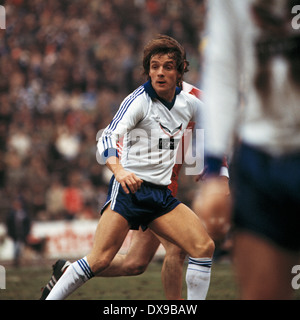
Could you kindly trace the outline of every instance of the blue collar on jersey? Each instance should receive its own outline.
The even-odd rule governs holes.
[[[168,102],[159,97],[153,87],[152,88],[151,80],[149,80],[143,85],[145,89],[145,90],[149,95],[150,97],[154,99],[158,99],[161,102],[170,110],[171,110],[175,103],[176,97],[181,91],[181,88],[177,87],[176,88],[175,94],[173,100],[170,102]]]

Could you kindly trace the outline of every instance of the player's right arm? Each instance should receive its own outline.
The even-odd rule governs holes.
[[[111,157],[115,157],[119,158],[118,149],[118,143],[125,133],[131,131],[135,127],[137,123],[143,119],[147,111],[148,104],[143,95],[144,89],[141,87],[126,98],[122,102],[119,109],[110,123],[104,130],[101,136],[98,141],[97,146],[98,151],[99,155],[99,161],[101,161],[101,164],[106,164],[107,159]]]
[[[124,191],[128,194],[131,192],[134,193],[140,188],[141,184],[144,181],[139,178],[133,173],[124,169],[120,162],[119,158],[114,156],[110,156],[106,161],[106,166],[112,171],[114,175],[116,180],[120,183]]]
[[[145,115],[148,106],[143,95],[144,89],[140,87],[130,95],[123,100],[119,109],[109,125],[106,127],[98,141],[97,147],[99,154],[101,163],[106,165],[113,173],[116,179],[121,185],[123,189],[126,193],[135,192],[141,187],[142,180],[133,173],[125,170],[121,163],[120,157],[118,151],[118,143],[125,133],[133,129],[136,125]]]

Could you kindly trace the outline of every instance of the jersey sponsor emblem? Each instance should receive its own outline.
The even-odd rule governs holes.
[[[182,128],[182,124],[179,124],[181,125],[177,127],[173,130],[170,129],[160,123],[159,123],[161,128],[164,132],[166,134],[171,137],[173,137],[178,134],[181,130]]]
[[[172,130],[168,128],[160,123],[160,127],[167,136],[169,136],[170,137],[165,139],[161,138],[159,140],[159,149],[175,150],[176,149],[178,144],[179,144],[180,139],[174,139],[174,135],[175,137],[182,129],[182,124],[179,125],[179,126]]]
[[[159,141],[159,149],[163,149],[174,150],[176,149],[178,144],[180,140],[181,139],[175,139],[172,137],[168,139],[164,139],[160,138]]]

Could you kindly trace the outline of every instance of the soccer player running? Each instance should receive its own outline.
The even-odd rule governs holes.
[[[60,278],[46,299],[53,300],[64,299],[91,278],[107,269],[119,250],[129,230],[141,227],[144,231],[148,228],[160,237],[174,243],[190,256],[187,277],[193,278],[194,286],[190,289],[195,291],[198,298],[205,299],[209,287],[211,262],[214,250],[214,243],[207,233],[201,221],[192,210],[172,196],[168,186],[170,182],[178,144],[190,120],[195,117],[202,105],[197,98],[181,90],[179,86],[182,81],[185,65],[184,49],[176,40],[166,36],[161,36],[151,41],[145,48],[143,63],[144,70],[149,80],[128,96],[122,103],[111,123],[107,126],[98,142],[98,149],[103,161],[113,174],[109,187],[108,198],[97,227],[92,250],[87,256],[71,264]],[[124,135],[124,142],[121,162],[118,157],[117,143]]]
[[[210,178],[207,178],[207,184],[214,188],[218,183],[219,178],[214,174],[218,171],[224,153],[227,153],[233,137],[237,137],[231,177],[233,204],[233,221],[235,226],[234,249],[234,260],[241,299],[288,299],[292,297],[292,269],[299,261],[300,239],[299,234],[300,212],[300,78],[299,58],[300,40],[300,30],[293,27],[293,8],[300,1],[288,0],[265,1],[261,0],[209,0],[210,14],[208,24],[209,42],[205,60],[206,71],[204,75],[204,94],[207,140],[205,145]],[[242,108],[238,108],[240,89],[244,94],[244,102]]]

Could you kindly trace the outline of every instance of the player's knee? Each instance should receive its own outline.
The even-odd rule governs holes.
[[[164,260],[168,262],[177,263],[183,263],[186,257],[186,253],[185,251],[180,249],[181,248],[176,248],[178,249],[172,250],[166,249],[166,252]]]
[[[131,276],[139,275],[143,273],[144,273],[147,268],[148,264],[147,262],[139,261],[134,261],[130,260],[132,261],[126,261],[124,264],[124,272],[125,272],[127,276]]]
[[[214,253],[215,248],[215,244],[213,240],[210,238],[205,244],[202,249],[203,251],[203,256],[206,257],[212,257]]]
[[[212,257],[215,249],[215,245],[213,240],[210,237],[208,240],[203,243],[197,245],[197,243],[192,250],[193,251],[189,253],[191,257]]]
[[[112,260],[105,257],[94,257],[90,255],[90,256],[87,257],[90,267],[93,273],[96,275],[100,273],[107,268],[108,268]]]

